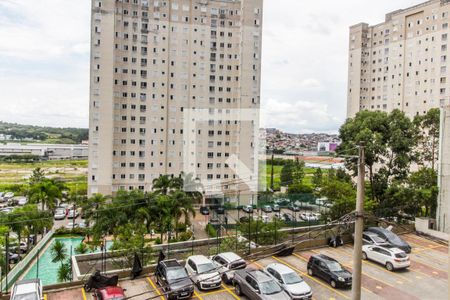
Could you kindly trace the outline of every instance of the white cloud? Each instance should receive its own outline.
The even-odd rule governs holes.
[[[262,105],[270,115],[267,121],[267,126],[280,128],[292,132],[317,131],[334,131],[344,121],[346,109],[348,26],[364,21],[374,24],[383,20],[385,13],[419,3],[424,0],[381,0],[377,1],[363,0],[331,1],[319,0],[265,0],[264,22],[263,27]],[[0,119],[25,123],[61,126],[88,126],[90,15],[90,0],[0,0]]]

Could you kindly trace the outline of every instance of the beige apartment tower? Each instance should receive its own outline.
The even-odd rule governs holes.
[[[450,90],[449,65],[449,24],[450,0],[432,0],[412,7],[395,11],[387,14],[384,22],[373,26],[363,23],[350,27],[347,117],[352,117],[361,110],[376,110],[389,112],[398,108],[411,117],[425,113],[431,108],[436,108],[449,103]]]
[[[239,111],[258,112],[260,102],[261,47],[263,0],[92,0],[92,5],[89,172],[88,194],[101,193],[109,196],[120,190],[138,189],[147,191],[151,189],[153,180],[162,174],[177,176],[182,172],[188,172],[200,179],[207,193],[213,194],[217,187],[224,193],[239,192],[238,181],[254,181],[258,163],[255,153],[258,124],[257,112],[254,119],[232,117]],[[238,160],[248,173],[238,175]],[[191,126],[190,121],[195,121],[195,126]]]

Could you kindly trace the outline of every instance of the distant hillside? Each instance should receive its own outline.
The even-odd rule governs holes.
[[[10,141],[19,142],[38,142],[47,143],[70,144],[77,144],[84,140],[88,140],[88,129],[80,128],[66,128],[46,127],[8,123],[0,121],[0,142],[6,142]]]

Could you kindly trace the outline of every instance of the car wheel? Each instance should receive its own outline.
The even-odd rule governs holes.
[[[332,279],[330,283],[331,287],[336,288],[337,286],[336,281],[333,280]]]
[[[235,289],[235,293],[239,296],[243,295],[242,294],[241,288],[239,284],[236,284]]]
[[[313,270],[310,268],[308,268],[307,271],[309,276],[314,276]]]
[[[362,252],[362,258],[363,260],[367,260],[368,258],[366,253],[364,252]]]
[[[230,280],[229,280],[226,274],[223,274],[222,277],[222,281],[226,284],[228,284],[232,281]]]
[[[393,265],[391,264],[393,263],[387,262],[386,265],[386,269],[389,271],[393,271],[394,269]]]

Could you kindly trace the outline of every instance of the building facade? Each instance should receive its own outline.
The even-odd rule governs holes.
[[[449,103],[450,90],[449,85],[449,37],[450,33],[449,24],[450,0],[432,0],[412,7],[395,11],[387,14],[384,22],[377,25],[370,26],[364,22],[350,27],[349,53],[347,117],[352,117],[361,110],[376,110],[389,112],[398,108],[411,117],[425,113],[431,108],[436,108]]]
[[[182,172],[193,173],[194,178],[200,179],[206,191],[219,186],[222,190],[237,189],[233,184],[239,179],[235,164],[231,166],[230,157],[235,158],[257,173],[257,157],[254,153],[256,135],[252,133],[259,128],[258,119],[242,121],[221,115],[247,109],[259,112],[260,94],[262,14],[263,10],[262,0],[92,0],[90,118],[89,177],[88,193],[112,194],[120,190],[150,190],[154,179],[163,174],[177,176]],[[197,119],[194,127],[187,126],[188,121]],[[194,160],[186,158],[187,154],[196,155]],[[241,175],[241,181],[248,179]],[[251,175],[248,180],[256,180]]]

